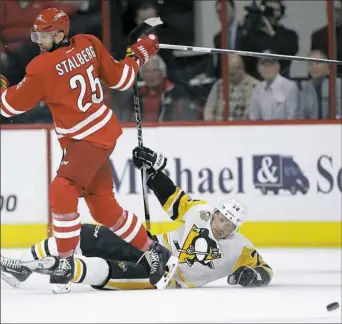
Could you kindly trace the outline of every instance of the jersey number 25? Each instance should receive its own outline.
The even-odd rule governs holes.
[[[101,84],[99,78],[93,76],[94,67],[95,66],[91,65],[86,69],[87,77],[81,74],[78,74],[70,78],[70,87],[72,90],[76,89],[80,86],[80,93],[78,97],[77,104],[79,109],[83,112],[85,112],[91,107],[93,103],[101,103],[103,100],[103,92]],[[88,88],[90,84],[91,98],[91,102],[85,102],[84,104],[84,99],[87,94],[88,96]],[[97,90],[99,90],[99,97],[97,97]]]

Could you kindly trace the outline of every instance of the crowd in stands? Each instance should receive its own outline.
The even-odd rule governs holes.
[[[228,76],[229,120],[323,119],[330,119],[329,90],[329,78],[330,70],[328,64],[308,62],[308,77],[299,79],[290,78],[290,60],[279,60],[265,57],[259,58],[229,54],[228,59]],[[192,120],[224,120],[225,97],[220,56],[210,55],[180,57],[170,50],[161,50],[158,55],[141,68],[138,82],[143,121],[150,122]],[[71,34],[90,33],[102,39],[102,2],[97,0],[75,1],[28,1],[0,1],[0,71],[14,84],[19,83],[25,73],[25,67],[32,58],[39,54],[39,48],[31,42],[29,32],[32,26],[32,22],[42,9],[49,7],[56,7],[65,11],[71,18]],[[156,31],[161,42],[175,44],[194,45],[194,0],[110,0],[111,53],[117,61],[124,57],[127,45],[127,36],[130,30],[142,21],[150,17],[162,16],[165,24]],[[251,6],[243,21],[237,21],[235,4],[234,0],[225,0],[226,13],[227,47],[231,49],[292,55],[299,54],[299,37],[296,31],[289,29],[281,24],[286,7],[281,0],[261,0],[262,15],[256,13],[256,9]],[[107,99],[120,120],[124,122],[134,121],[133,90],[121,92],[111,90]],[[1,123],[52,123],[51,116],[46,106],[42,103],[35,109],[11,120],[1,119]],[[310,57],[317,58],[328,58],[328,27],[324,27],[312,33]],[[342,96],[342,65],[337,67],[336,90],[336,118],[341,118]],[[335,1],[335,32],[336,40],[342,40],[342,0]],[[212,37],[215,48],[222,48],[222,30]],[[342,41],[336,41],[337,60],[342,60]],[[219,18],[222,9],[220,1],[212,1]]]

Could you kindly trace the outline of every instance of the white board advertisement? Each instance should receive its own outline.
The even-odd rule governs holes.
[[[194,198],[206,199],[212,206],[234,197],[242,201],[248,208],[248,220],[253,221],[341,221],[342,168],[341,163],[341,125],[280,125],[275,126],[213,126],[191,127],[148,127],[143,129],[144,145],[161,152],[169,159],[166,171],[174,181]],[[111,157],[113,169],[116,197],[124,208],[134,212],[143,220],[144,219],[140,172],[134,169],[131,163],[131,151],[137,144],[137,133],[135,128],[125,128]],[[150,193],[149,198],[152,221],[167,221],[168,217],[163,212],[156,198]],[[57,140],[53,134],[52,158],[53,176],[61,160],[62,153]],[[84,202],[80,202],[79,208],[83,221],[93,221]]]
[[[47,191],[48,187],[47,152],[47,130],[1,130],[1,199],[0,203],[1,211],[1,224],[26,223],[46,223],[48,212],[48,202]]]

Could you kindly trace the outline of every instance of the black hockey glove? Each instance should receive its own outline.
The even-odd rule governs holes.
[[[238,285],[238,284],[244,287],[253,287],[260,286],[262,285],[262,281],[260,275],[257,270],[250,267],[245,266],[241,266],[231,275],[227,278],[227,280],[228,284],[233,285]]]
[[[153,175],[164,169],[167,163],[167,158],[165,157],[160,153],[155,152],[148,148],[144,147],[135,147],[132,154],[133,156],[133,163],[136,168],[140,169],[144,166],[146,169],[149,175]]]

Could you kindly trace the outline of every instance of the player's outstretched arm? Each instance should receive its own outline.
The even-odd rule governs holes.
[[[146,147],[136,147],[133,151],[133,163],[136,168],[140,169],[145,166],[149,178],[147,183],[148,187],[152,190],[162,206],[165,212],[169,215],[172,220],[182,222],[186,213],[194,206],[200,204],[205,204],[206,202],[202,200],[194,200],[185,192],[181,188],[177,187],[171,179],[164,173],[162,171],[166,166],[167,162],[167,158],[160,153],[155,152]]]
[[[130,46],[127,50],[127,54],[125,59],[121,61],[116,61],[109,53],[101,41],[94,36],[89,35],[85,36],[88,37],[94,45],[100,65],[100,78],[112,89],[124,91],[134,86],[140,66],[144,65],[150,58],[157,54],[159,50],[159,45],[158,38],[154,35],[150,35],[143,37],[136,43]]]
[[[257,287],[264,286],[269,284],[273,276],[273,272],[269,265],[264,261],[260,255],[254,248],[250,249],[251,248],[244,247],[240,256],[240,257],[235,266],[232,274],[228,276],[227,280],[228,284],[233,285],[240,285],[244,287]]]
[[[0,74],[0,112],[2,117],[9,118],[26,112],[34,108],[43,99],[44,83],[42,79],[40,71],[36,66],[34,59],[26,68],[26,74],[21,82],[14,86],[10,87],[8,80],[4,76]]]

